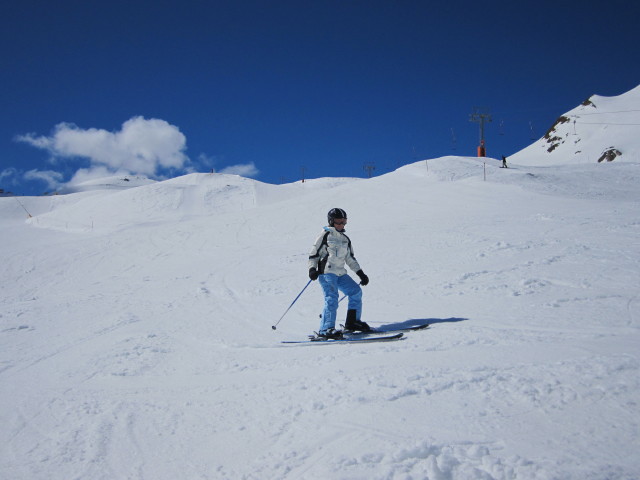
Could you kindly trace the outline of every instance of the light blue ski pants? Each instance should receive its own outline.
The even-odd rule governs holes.
[[[335,327],[339,298],[339,290],[348,296],[348,310],[356,310],[356,319],[361,319],[362,303],[362,288],[348,275],[338,276],[334,274],[323,274],[319,276],[320,284],[323,290],[325,302],[321,321],[319,333],[323,333],[327,330]]]

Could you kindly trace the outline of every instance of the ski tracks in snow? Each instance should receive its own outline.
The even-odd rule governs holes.
[[[560,464],[596,445],[602,445],[602,455],[596,453],[573,478],[590,478],[592,466],[607,464],[607,450],[617,443],[624,452],[624,439],[632,437],[638,426],[635,393],[640,387],[639,364],[635,358],[625,355],[578,358],[545,363],[536,362],[502,366],[488,365],[468,369],[446,366],[437,355],[431,357],[438,365],[424,367],[410,358],[421,358],[414,352],[404,352],[399,347],[384,346],[384,353],[395,358],[396,367],[386,367],[383,361],[371,360],[383,352],[368,347],[343,350],[337,355],[319,356],[314,349],[296,349],[297,361],[289,368],[289,378],[281,378],[269,387],[265,383],[260,394],[269,406],[270,429],[275,435],[245,473],[247,479],[270,478],[296,479],[339,478],[387,479],[391,478],[552,479]],[[511,452],[527,450],[536,456],[549,447],[563,452],[556,463],[542,456],[535,462]],[[528,431],[521,441],[505,445],[501,439],[511,437],[513,431]],[[311,361],[318,362],[310,377],[303,374]],[[613,467],[601,477],[620,478]],[[560,422],[564,424],[564,432],[559,438],[556,425]],[[412,342],[428,344],[415,334]],[[609,435],[612,426],[621,436]],[[607,423],[613,418],[617,419],[614,426]]]
[[[435,419],[444,412],[431,413],[428,397],[461,388],[465,381],[446,381],[441,392],[416,390],[417,378],[412,379],[413,386],[403,392],[402,379],[392,385],[387,381],[388,375],[367,375],[367,380],[357,378],[342,369],[336,379],[321,374],[316,378],[296,378],[279,388],[308,399],[293,405],[284,397],[270,399],[281,407],[282,423],[272,444],[265,445],[265,452],[253,461],[247,479],[271,478],[294,479],[339,478],[383,479],[396,478],[460,478],[471,479],[548,478],[543,467],[516,456],[505,456],[499,440],[489,441],[477,441],[478,434],[469,434],[467,441],[438,442],[433,439],[437,436],[454,438],[464,434],[439,431],[444,426]],[[423,414],[408,413],[422,410],[410,405],[402,405],[403,400],[422,404]],[[352,384],[350,391],[357,390],[362,393],[354,397],[343,389],[346,383]],[[313,440],[308,440],[311,431]],[[472,389],[467,393],[473,397]],[[382,410],[378,406],[387,404]],[[430,380],[423,378],[428,385]]]
[[[259,205],[246,180],[190,177],[167,185],[93,201],[68,218],[83,221],[97,213],[95,232],[74,234],[21,226],[5,246],[9,282],[2,285],[0,391],[4,446],[0,451],[2,475],[12,479],[245,479],[366,479],[575,480],[628,479],[637,477],[639,363],[637,358],[638,286],[637,200],[619,203],[534,194],[472,179],[438,184],[423,175],[410,180],[396,174],[301,196],[282,191],[282,204]],[[405,342],[313,348],[279,348],[279,334],[303,337],[316,327],[322,300],[317,283],[302,297],[275,333],[269,328],[306,283],[306,252],[328,209],[339,204],[351,213],[349,232],[372,283],[365,288],[365,320],[376,326],[430,316],[434,328],[408,334]],[[178,196],[184,182],[200,181],[204,188]],[[381,228],[379,218],[393,219],[395,228]]]

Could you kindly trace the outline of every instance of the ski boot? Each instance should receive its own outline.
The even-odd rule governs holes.
[[[343,338],[343,333],[339,330],[335,330],[334,328],[330,328],[323,332],[316,333],[316,336],[311,338],[311,340],[316,341],[321,341],[341,339]]]
[[[348,310],[346,319],[344,327],[345,330],[350,331],[370,332],[372,330],[368,324],[360,320],[356,320],[356,316],[357,310]]]

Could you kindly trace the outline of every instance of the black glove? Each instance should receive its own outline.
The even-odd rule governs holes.
[[[309,269],[309,278],[313,281],[318,279],[319,275],[318,270],[317,272],[316,268],[313,267]]]
[[[369,279],[367,275],[361,270],[360,269],[357,273],[356,271],[357,276],[359,277],[361,281],[361,285],[365,286],[369,283]]]

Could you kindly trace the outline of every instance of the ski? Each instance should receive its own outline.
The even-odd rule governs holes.
[[[406,327],[398,327],[396,328],[392,327],[381,329],[372,328],[372,330],[366,332],[364,331],[354,331],[344,330],[344,326],[342,324],[343,330],[343,334],[351,336],[359,336],[372,335],[389,334],[395,332],[410,332],[422,330],[429,328],[431,324],[423,324]]]
[[[338,339],[320,340],[312,339],[304,340],[282,341],[283,344],[316,344],[321,345],[337,343],[368,343],[400,340],[405,335],[402,333],[395,333],[397,334],[382,336],[372,336],[368,337],[364,336],[360,337],[345,337]]]

